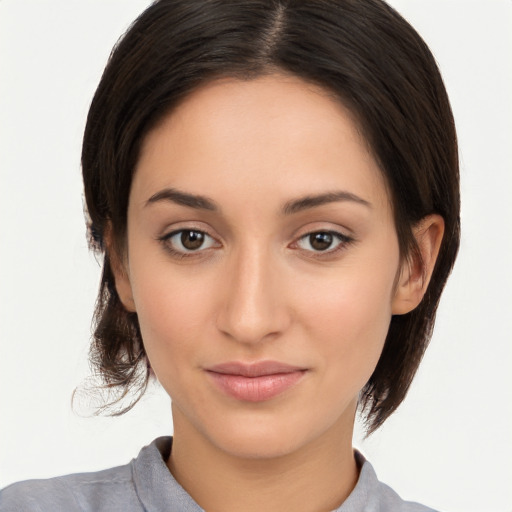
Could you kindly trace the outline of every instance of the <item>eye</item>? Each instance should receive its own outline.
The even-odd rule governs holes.
[[[319,231],[306,234],[298,240],[297,244],[301,249],[314,252],[330,252],[334,251],[343,245],[351,241],[350,238],[340,233],[329,231]]]
[[[162,239],[171,250],[180,253],[184,254],[196,252],[210,248],[216,245],[216,241],[206,233],[202,231],[193,229],[184,229],[177,231],[175,231],[167,235]]]

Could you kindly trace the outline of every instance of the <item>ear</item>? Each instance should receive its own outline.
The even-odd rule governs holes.
[[[111,225],[109,224],[105,230],[105,244],[107,252],[106,254],[114,277],[116,290],[121,301],[126,310],[130,312],[134,312],[136,311],[129,274],[127,259],[126,254],[121,253],[121,250],[113,240]]]
[[[413,227],[413,232],[418,248],[418,252],[405,259],[401,268],[392,303],[392,314],[399,315],[408,313],[417,307],[421,301],[428,287],[437,258],[444,232],[444,219],[439,215],[433,214],[425,217]]]

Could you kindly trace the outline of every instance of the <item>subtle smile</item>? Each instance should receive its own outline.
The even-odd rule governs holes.
[[[224,393],[238,400],[252,402],[257,402],[269,400],[282,393],[300,381],[308,370],[275,361],[262,361],[257,363],[248,364],[236,362],[225,363],[206,368],[208,374],[216,386]]]

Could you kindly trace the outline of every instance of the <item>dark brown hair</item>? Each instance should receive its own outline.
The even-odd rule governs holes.
[[[447,94],[433,56],[420,36],[399,14],[381,0],[161,0],[152,4],[134,23],[115,46],[94,97],[87,120],[82,153],[83,176],[92,247],[104,253],[103,271],[95,316],[96,324],[90,357],[108,389],[120,392],[106,408],[135,388],[135,402],[146,388],[150,373],[136,314],[125,311],[115,289],[111,257],[105,246],[105,230],[111,229],[115,252],[122,253],[126,232],[129,191],[142,140],[152,127],[198,86],[220,77],[233,77],[245,80],[277,71],[297,76],[329,91],[355,115],[363,134],[386,179],[393,205],[395,222],[402,258],[414,257],[417,252],[411,228],[426,215],[438,212],[445,220],[445,233],[431,281],[421,304],[409,314],[393,316],[379,364],[361,393],[360,405],[365,414],[369,433],[379,427],[404,399],[431,336],[440,295],[455,259],[459,243],[459,184],[456,133]]]

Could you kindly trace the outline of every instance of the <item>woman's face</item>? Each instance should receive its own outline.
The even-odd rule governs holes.
[[[130,193],[125,273],[117,272],[116,286],[126,307],[137,312],[146,351],[155,374],[172,399],[175,428],[198,436],[210,445],[239,457],[268,457],[286,454],[333,436],[350,438],[358,394],[373,372],[380,355],[397,298],[393,291],[400,264],[398,243],[390,203],[383,177],[348,111],[319,88],[292,77],[273,75],[247,81],[221,79],[194,92],[145,138]]]

